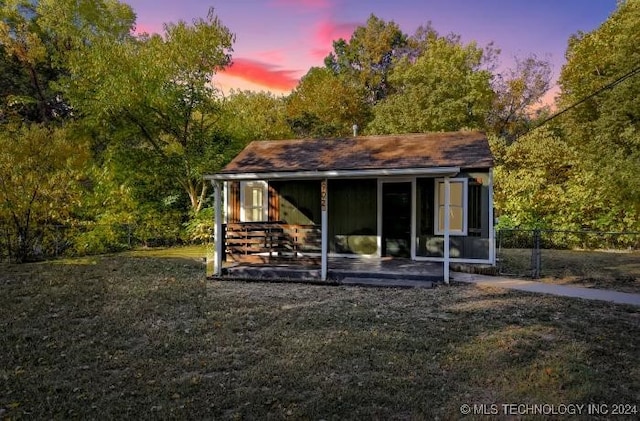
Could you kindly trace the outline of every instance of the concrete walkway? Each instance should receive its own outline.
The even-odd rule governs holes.
[[[489,286],[531,292],[562,296],[604,301],[619,304],[627,304],[636,306],[640,306],[640,294],[628,293],[600,289],[588,288],[576,286],[565,286],[505,277],[480,275],[456,272],[452,272],[452,281],[470,283],[482,286]]]

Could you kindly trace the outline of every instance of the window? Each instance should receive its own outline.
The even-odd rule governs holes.
[[[240,218],[241,222],[255,222],[266,221],[268,216],[267,211],[268,207],[267,198],[267,183],[264,181],[251,181],[249,182],[241,182],[241,213]]]
[[[467,217],[466,213],[467,203],[467,178],[455,178],[450,180],[450,196],[449,233],[452,235],[467,235]],[[435,235],[444,235],[445,184],[443,179],[436,180],[435,199]]]

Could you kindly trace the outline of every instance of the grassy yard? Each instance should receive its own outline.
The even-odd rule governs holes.
[[[459,419],[461,404],[524,403],[534,404],[621,403],[640,405],[640,314],[639,308],[460,285],[430,289],[380,289],[308,285],[205,281],[202,259],[192,251],[143,252],[23,265],[0,265],[0,418],[109,419],[136,418],[221,419]]]
[[[597,251],[563,250],[543,250],[541,252],[541,270],[542,282],[598,288],[611,289],[625,292],[640,293],[640,252],[619,252]],[[499,254],[501,271],[504,273],[520,275],[530,275],[531,261],[531,249],[502,249]]]

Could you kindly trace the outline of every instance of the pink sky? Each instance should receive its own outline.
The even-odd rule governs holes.
[[[332,41],[342,37],[348,40],[355,27],[364,24],[371,13],[386,21],[395,21],[405,33],[412,34],[419,25],[429,22],[442,34],[453,33],[460,34],[464,42],[477,41],[481,47],[491,42],[502,51],[500,56],[503,66],[509,66],[514,56],[523,57],[532,54],[551,59],[555,79],[564,63],[564,55],[569,36],[579,31],[590,31],[598,27],[615,9],[617,0],[483,0],[405,0],[383,1],[360,0],[229,0],[208,2],[196,0],[126,0],[137,13],[138,31],[161,32],[162,23],[183,20],[190,23],[195,17],[204,17],[212,5],[221,20],[236,36],[233,55],[233,65],[223,73],[217,74],[213,82],[226,93],[231,89],[267,90],[279,94],[288,94],[312,66],[322,66],[324,57],[332,50]]]

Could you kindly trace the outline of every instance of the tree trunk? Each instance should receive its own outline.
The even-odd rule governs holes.
[[[207,183],[203,181],[199,181],[195,182],[192,180],[181,180],[180,183],[182,185],[189,197],[192,212],[195,216],[200,212],[206,199],[207,187]]]

